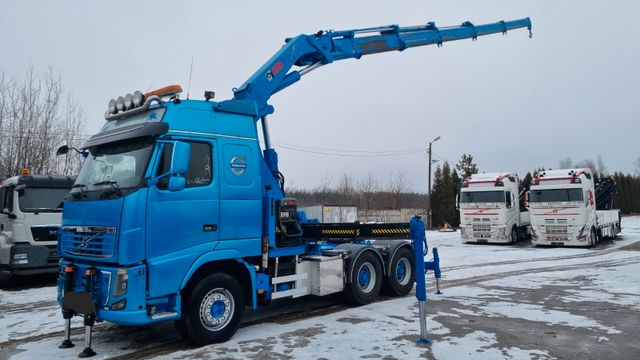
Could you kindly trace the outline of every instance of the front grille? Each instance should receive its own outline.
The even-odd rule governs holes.
[[[49,254],[47,258],[47,264],[49,265],[53,265],[57,264],[60,258],[57,251],[57,245],[45,245],[47,246],[45,247],[49,249]]]
[[[478,238],[490,238],[491,236],[491,224],[472,224],[473,237]]]
[[[116,227],[87,226],[79,227],[67,226],[69,227],[63,227],[61,235],[61,248],[63,253],[81,256],[105,258],[113,257],[115,251],[116,233]]]
[[[569,231],[568,226],[564,225],[547,225],[545,228],[545,233],[547,241],[569,241]]]
[[[37,242],[50,241],[57,241],[58,229],[60,228],[57,226],[55,226],[32,226],[31,231],[33,239]]]

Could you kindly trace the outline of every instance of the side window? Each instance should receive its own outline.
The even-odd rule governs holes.
[[[186,175],[186,188],[192,187],[203,186],[210,184],[212,180],[212,154],[211,145],[206,143],[190,142],[190,154],[189,169]],[[170,168],[170,162],[173,146],[172,144],[165,144],[162,153],[157,171],[156,176],[166,173]],[[168,178],[163,178],[158,183],[158,188],[163,189],[168,189]]]
[[[9,188],[1,189],[0,191],[2,202],[0,203],[2,206],[1,212],[9,213],[12,212],[13,208],[13,187],[7,187]]]
[[[210,144],[202,143],[197,143],[191,143],[190,156],[189,169],[186,175],[186,187],[204,186],[210,184],[212,180],[212,152]]]

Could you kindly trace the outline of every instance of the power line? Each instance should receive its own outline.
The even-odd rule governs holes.
[[[339,149],[331,148],[315,147],[303,145],[299,145],[286,143],[282,143],[274,142],[275,145],[293,147],[293,148],[311,150],[318,150],[334,152],[347,153],[352,153],[375,154],[393,154],[397,153],[399,154],[403,154],[411,152],[425,151],[427,148],[422,148],[399,150],[387,150],[381,151],[361,150],[357,150]]]
[[[302,148],[298,148],[282,144],[278,145],[289,150],[328,156],[350,157],[361,158],[369,158],[384,157],[399,156],[408,155],[425,151],[425,149],[420,149],[408,151],[401,152],[385,153],[363,154],[348,154],[337,152],[332,152],[312,150]]]

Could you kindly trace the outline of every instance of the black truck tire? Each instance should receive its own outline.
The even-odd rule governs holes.
[[[379,294],[381,288],[383,275],[381,263],[378,256],[369,250],[361,253],[355,260],[351,269],[351,283],[347,284],[344,290],[345,297],[352,303],[358,305],[364,305],[373,302]]]
[[[517,242],[519,238],[518,234],[518,230],[516,226],[513,226],[511,230],[511,243],[513,244],[517,243]]]
[[[199,346],[226,341],[234,335],[240,324],[244,305],[243,293],[240,284],[236,278],[224,273],[216,273],[203,278],[193,289],[185,302],[181,319],[175,322],[180,335],[186,335],[187,340]]]
[[[386,293],[395,296],[405,296],[411,291],[415,282],[416,273],[415,270],[415,260],[412,252],[409,247],[403,246],[394,254],[389,264],[389,276],[386,276],[384,280],[384,288]]]

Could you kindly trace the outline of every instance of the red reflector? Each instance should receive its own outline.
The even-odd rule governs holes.
[[[272,66],[271,71],[273,75],[277,75],[282,69],[284,66],[282,62],[278,61],[277,63]]]

